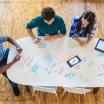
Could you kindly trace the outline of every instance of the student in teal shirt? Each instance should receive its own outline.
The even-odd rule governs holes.
[[[55,15],[55,11],[52,9],[54,8],[48,7],[44,8],[43,9],[41,12],[41,16],[38,16],[33,19],[33,20],[28,23],[27,22],[26,28],[28,33],[36,43],[40,42],[41,39],[37,38],[36,35],[35,36],[33,32],[32,29],[37,27],[38,36],[43,36],[45,40],[49,40],[59,38],[65,35],[66,33],[66,27],[63,19],[61,19],[63,18],[57,15]]]

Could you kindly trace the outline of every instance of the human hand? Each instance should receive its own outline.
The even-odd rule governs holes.
[[[39,38],[35,38],[34,41],[36,44],[40,43],[42,40]]]
[[[13,63],[14,63],[20,60],[21,56],[19,55],[15,55],[17,56],[13,59]]]
[[[52,38],[52,36],[48,35],[47,33],[44,37],[45,40],[51,40]]]
[[[17,52],[20,54],[21,53],[23,49],[18,45],[17,47],[16,45]]]

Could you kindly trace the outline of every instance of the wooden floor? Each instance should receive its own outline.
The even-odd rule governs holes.
[[[25,28],[26,23],[36,16],[41,14],[40,13],[40,12],[43,7],[50,6],[54,8],[57,14],[63,17],[65,21],[67,28],[67,33],[69,32],[70,22],[70,20],[73,15],[80,14],[86,10],[91,10],[95,12],[97,17],[97,26],[96,37],[103,37],[104,39],[104,32],[103,34],[104,28],[104,0],[0,0],[0,34],[7,34],[15,39],[26,36],[28,35]],[[8,83],[5,78],[1,75],[0,76],[0,104],[58,104],[56,97],[54,95],[41,92],[42,93],[38,92],[35,94],[38,95],[38,101],[36,98],[32,99],[31,94],[31,93],[26,92],[24,86],[20,85],[19,87],[21,92],[21,96],[17,97],[14,97],[12,93],[12,91]],[[101,88],[96,96],[91,93],[88,93],[88,94],[84,96],[85,95],[73,94],[69,93],[67,98],[64,100],[62,104],[104,104],[104,89],[102,88]]]

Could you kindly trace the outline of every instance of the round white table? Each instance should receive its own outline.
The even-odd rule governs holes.
[[[95,48],[95,44],[98,39],[92,39],[92,40],[88,45],[83,47],[79,46],[77,42],[71,38],[67,37],[64,37],[59,39],[48,41],[42,40],[44,41],[40,44],[36,44],[32,41],[31,37],[24,37],[22,38],[17,40],[18,44],[23,48],[23,52],[21,54],[21,59],[7,71],[7,74],[11,81],[12,80],[14,82],[25,85],[38,86],[54,86],[73,87],[103,87],[104,85],[104,54],[99,52],[94,49]],[[72,67],[69,66],[66,61],[70,59],[77,55],[78,55],[81,60],[81,62],[76,65]],[[17,55],[16,50],[14,46],[12,46],[10,50],[8,59],[8,63]]]

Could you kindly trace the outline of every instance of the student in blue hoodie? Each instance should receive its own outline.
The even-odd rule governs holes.
[[[71,26],[69,34],[69,37],[71,37],[77,41],[80,46],[84,46],[88,44],[91,40],[96,30],[96,17],[94,12],[90,11],[88,11],[84,12],[81,16],[73,16],[71,22]],[[93,88],[93,93],[96,94],[98,92],[99,88]],[[84,41],[79,38],[82,37],[86,38],[86,40],[84,40]]]

